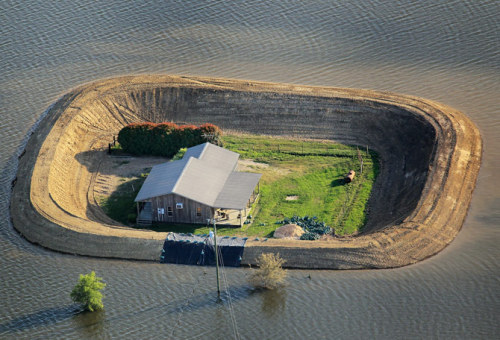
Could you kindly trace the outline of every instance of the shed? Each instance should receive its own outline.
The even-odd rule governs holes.
[[[248,210],[258,197],[260,174],[235,171],[239,157],[239,154],[209,143],[204,143],[188,149],[182,159],[168,162],[154,166],[149,174],[135,199],[138,211],[137,224],[149,224],[153,222],[205,224],[214,219],[220,224],[242,225],[247,216]]]

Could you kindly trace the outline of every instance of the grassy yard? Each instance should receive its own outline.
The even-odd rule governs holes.
[[[256,172],[262,173],[261,188],[261,196],[253,211],[254,219],[253,223],[242,228],[241,232],[250,236],[271,236],[277,226],[275,222],[291,216],[314,216],[332,227],[337,235],[344,235],[356,233],[361,230],[366,218],[365,207],[378,171],[378,164],[375,152],[360,149],[359,153],[363,161],[363,171],[361,175],[358,148],[326,141],[305,141],[264,136],[246,135],[228,135],[223,138],[226,148],[240,153],[242,159],[252,159],[256,162],[269,164],[268,168],[259,168]],[[356,170],[356,178],[352,183],[346,184],[343,179],[345,175],[351,169]]]
[[[254,160],[245,170],[262,173],[260,198],[251,211],[253,218],[251,224],[246,224],[241,228],[218,228],[219,234],[261,237],[270,237],[278,226],[276,222],[292,216],[316,216],[319,221],[323,221],[334,229],[337,235],[355,234],[361,230],[366,220],[365,207],[378,171],[377,153],[352,146],[348,146],[327,141],[299,140],[253,135],[225,135],[223,140],[225,148],[240,153],[240,159]],[[127,225],[135,212],[134,199],[145,178],[139,176],[134,183],[135,192],[118,188],[111,196],[102,202],[105,211],[112,218]],[[153,230],[208,234],[208,226],[184,225],[154,225]],[[357,172],[353,183],[346,184],[343,179],[345,175],[351,168]],[[359,156],[363,159],[363,174],[360,170]],[[130,181],[122,185],[130,189]]]

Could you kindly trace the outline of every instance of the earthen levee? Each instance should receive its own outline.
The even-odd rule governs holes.
[[[209,121],[226,129],[263,134],[326,139],[365,146],[378,151],[381,159],[381,170],[369,203],[369,218],[363,233],[354,237],[314,242],[269,240],[247,242],[242,263],[250,265],[261,252],[279,252],[287,261],[288,267],[350,269],[399,267],[419,261],[437,253],[452,241],[462,226],[471,198],[480,165],[482,145],[479,131],[466,116],[450,107],[421,98],[384,92],[210,78],[152,75],[122,77],[97,81],[72,90],[53,105],[28,143],[24,155],[20,158],[17,179],[11,199],[11,213],[15,228],[29,240],[55,250],[83,255],[150,260],[157,260],[166,234],[130,229],[116,224],[104,215],[96,205],[92,185],[107,144],[124,124],[142,121],[169,121],[199,124]]]

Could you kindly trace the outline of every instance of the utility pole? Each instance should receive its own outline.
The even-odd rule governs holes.
[[[218,302],[221,301],[220,294],[220,288],[219,269],[218,256],[217,237],[216,222],[214,217],[213,221],[214,231],[214,244],[215,252],[216,268],[217,288],[217,300]]]

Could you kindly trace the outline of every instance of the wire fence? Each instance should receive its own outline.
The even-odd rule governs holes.
[[[260,143],[258,144],[250,143],[246,145],[238,145],[238,152],[254,153],[276,153],[303,156],[325,156],[336,157],[357,158],[362,157],[371,158],[371,153],[368,147],[360,149],[359,148],[355,149],[341,145],[328,143],[318,143],[302,142],[288,143],[285,142],[281,143]]]

